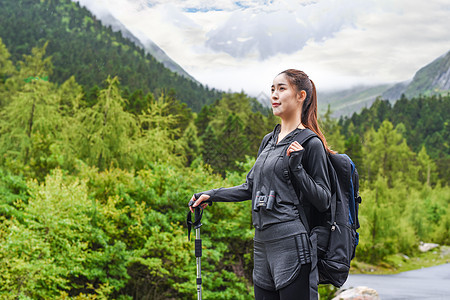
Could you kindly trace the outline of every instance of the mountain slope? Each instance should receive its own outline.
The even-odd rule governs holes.
[[[156,93],[173,91],[178,99],[184,102],[195,111],[199,111],[203,105],[213,103],[222,94],[214,89],[211,90],[192,80],[179,75],[169,70],[152,56],[139,47],[132,41],[124,37],[118,32],[113,32],[112,28],[103,26],[87,9],[80,7],[78,3],[67,0],[18,0],[16,1],[0,1],[0,36],[12,55],[11,57],[14,62],[21,59],[23,54],[29,54],[32,47],[40,47],[48,40],[47,54],[51,56],[54,68],[51,80],[61,83],[73,75],[87,90],[96,85],[101,85],[108,75],[118,76],[123,86],[128,88],[132,91],[137,90]]]
[[[374,102],[376,98],[381,96],[384,99],[389,100],[393,103],[399,99],[403,93],[408,99],[421,95],[428,95],[448,93],[450,89],[450,51],[439,57],[416,72],[413,79],[395,84],[390,84],[367,87],[362,86],[336,92],[318,93],[320,113],[324,113],[327,109],[327,105],[330,104],[333,117],[349,116],[365,107],[369,107]]]
[[[143,48],[146,52],[150,54],[160,62],[167,68],[172,71],[178,73],[178,74],[194,81],[197,81],[189,74],[178,64],[169,57],[159,46],[149,39],[142,41],[126,28],[126,26],[111,14],[103,12],[102,16],[95,16],[106,26],[111,26],[112,30],[116,32],[120,31],[124,37],[134,42],[138,47]],[[93,15],[96,13],[92,11]],[[86,7],[88,10],[90,8]]]
[[[417,71],[412,80],[412,81],[405,85],[401,91],[407,98],[411,98],[420,94],[428,95],[441,93],[450,90],[450,51]],[[395,100],[399,99],[398,95],[392,95],[389,90],[383,93],[383,98],[395,101]]]
[[[379,85],[370,87],[364,86],[360,86],[345,90],[336,92],[318,93],[319,110],[319,114],[325,113],[329,104],[332,111],[332,117],[338,117],[344,115],[350,116],[352,114],[359,111],[363,108],[371,105],[379,95],[392,85]]]

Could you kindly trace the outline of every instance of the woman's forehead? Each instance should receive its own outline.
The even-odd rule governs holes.
[[[287,76],[284,74],[280,74],[278,75],[274,78],[273,83],[274,86],[283,84],[288,85],[289,85],[289,82]]]

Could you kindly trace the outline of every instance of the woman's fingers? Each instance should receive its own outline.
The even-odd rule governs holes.
[[[290,147],[294,148],[295,149],[297,150],[295,151],[300,150],[304,148],[296,141],[292,142],[294,143],[291,143]]]
[[[191,199],[191,201],[194,201],[194,204],[191,206],[189,206],[190,211],[193,212],[194,212],[194,208],[198,206],[199,204],[203,209],[206,208],[208,205],[208,203],[201,203],[204,201],[210,198],[210,196],[206,194],[203,194],[197,199],[196,200],[194,195]]]
[[[189,206],[189,204],[191,201],[195,202],[196,200],[194,194],[188,204],[190,211],[193,213],[194,213],[194,210],[190,204]]]
[[[210,198],[210,196],[206,194],[202,194],[197,200],[194,204],[193,206],[195,207],[199,205],[204,201]],[[203,202],[202,207],[204,206],[204,207],[208,206],[208,204]]]
[[[299,151],[303,149],[303,147],[296,141],[295,141],[288,147],[287,152],[287,156],[290,156],[291,153],[295,151]]]

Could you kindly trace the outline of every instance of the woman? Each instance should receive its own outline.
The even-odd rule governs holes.
[[[281,123],[276,126],[273,132],[268,134],[263,141],[270,137],[267,144],[262,143],[254,165],[248,174],[245,183],[239,186],[215,189],[195,194],[191,200],[195,201],[193,207],[200,205],[203,209],[208,205],[202,202],[209,199],[215,202],[234,202],[252,199],[253,204],[252,217],[255,229],[254,246],[254,265],[253,276],[255,299],[278,299],[282,300],[295,299],[317,299],[317,273],[315,263],[315,242],[308,238],[307,230],[300,220],[299,213],[289,192],[288,181],[283,173],[282,159],[288,159],[293,180],[302,196],[303,208],[310,223],[314,223],[315,216],[327,210],[330,202],[330,184],[327,165],[326,151],[329,151],[325,138],[319,128],[317,120],[317,98],[314,84],[303,71],[289,69],[276,76],[271,87],[271,98],[273,114],[281,118]],[[309,139],[302,145],[293,139],[304,128],[310,128],[317,136]]]

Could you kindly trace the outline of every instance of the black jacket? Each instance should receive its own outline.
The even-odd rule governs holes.
[[[304,143],[303,150],[292,153],[290,157],[286,156],[287,147],[293,142],[294,136],[300,129],[295,129],[284,138],[276,144],[280,128],[279,123],[271,133],[267,134],[263,141],[269,139],[267,145],[261,143],[257,159],[254,165],[247,175],[246,182],[241,185],[232,187],[215,189],[195,194],[196,199],[203,193],[210,195],[213,202],[237,202],[251,199],[253,208],[257,192],[259,191],[261,195],[268,195],[272,189],[276,195],[276,200],[271,211],[261,207],[258,211],[252,211],[253,224],[256,229],[263,230],[273,225],[299,219],[298,212],[295,206],[286,180],[283,176],[283,169],[280,158],[289,160],[289,164],[294,178],[293,182],[306,200],[304,205],[309,220],[310,217],[310,204],[314,207],[316,211],[323,212],[328,208],[331,196],[326,154],[324,146],[318,137],[313,137]]]

